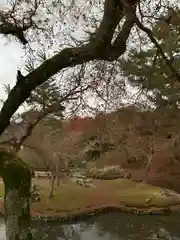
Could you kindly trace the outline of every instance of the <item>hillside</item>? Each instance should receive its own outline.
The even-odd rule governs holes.
[[[142,111],[133,107],[124,108],[108,114],[99,113],[95,118],[77,118],[63,122],[62,126],[53,130],[48,126],[42,122],[35,128],[31,137],[24,143],[30,147],[24,147],[20,154],[24,159],[32,164],[36,168],[49,168],[54,169],[61,166],[70,164],[79,167],[85,167],[89,168],[94,167],[100,168],[106,166],[113,165],[117,165],[131,173],[133,179],[138,180],[143,179],[148,161],[151,158],[151,162],[147,176],[147,182],[174,189],[180,191],[180,153],[179,140],[180,124],[179,126],[180,113],[171,110],[157,111]]]

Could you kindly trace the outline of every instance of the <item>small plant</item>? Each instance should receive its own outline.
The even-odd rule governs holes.
[[[127,177],[127,172],[121,168],[117,165],[113,166],[107,166],[103,168],[97,169],[99,168],[93,168],[87,171],[87,176],[98,179],[108,180],[113,179],[122,178]]]
[[[77,173],[75,173],[74,175],[73,173],[72,181],[81,186],[82,187],[93,187],[96,185],[92,184],[92,180],[91,178],[87,178],[87,177],[81,174]]]
[[[38,185],[33,184],[31,190],[31,199],[33,202],[37,202],[40,201],[40,195],[39,190],[37,186]]]

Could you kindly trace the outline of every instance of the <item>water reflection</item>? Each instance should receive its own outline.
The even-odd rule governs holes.
[[[112,213],[110,214],[105,214],[98,217],[91,218],[85,222],[81,222],[68,225],[61,225],[58,223],[46,223],[41,221],[32,223],[34,239],[41,240],[45,239],[54,240],[119,240],[143,240],[147,239],[154,240],[180,240],[180,215],[166,216],[137,216],[128,214]],[[0,240],[5,240],[4,220],[0,219]]]
[[[5,230],[4,221],[1,217],[0,220],[0,240],[4,240],[5,238]]]

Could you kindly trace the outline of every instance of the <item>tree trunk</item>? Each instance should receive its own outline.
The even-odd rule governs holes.
[[[29,202],[30,198],[31,178],[31,173],[27,165],[23,161],[13,154],[7,152],[3,149],[0,149],[0,174],[3,178],[5,186],[5,190],[4,205],[5,210],[6,232],[6,240],[32,240],[31,228],[30,224],[31,220],[30,211],[30,206]]]
[[[54,189],[55,181],[56,177],[54,176],[52,176],[51,187],[50,191],[49,198],[52,198],[54,195]]]
[[[148,155],[148,160],[145,170],[145,175],[143,181],[145,183],[146,183],[148,175],[152,162],[152,155],[150,155],[149,157]]]
[[[57,180],[56,182],[57,186],[60,186],[60,176],[58,174],[56,178]]]

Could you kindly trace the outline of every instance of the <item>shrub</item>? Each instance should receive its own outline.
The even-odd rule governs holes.
[[[86,175],[89,177],[95,178],[97,179],[108,180],[120,178],[125,178],[123,177],[127,176],[127,172],[118,166],[108,166],[100,169],[96,168],[93,168],[87,171]]]

